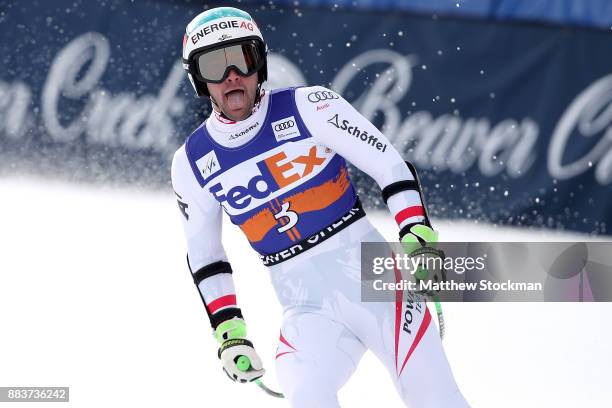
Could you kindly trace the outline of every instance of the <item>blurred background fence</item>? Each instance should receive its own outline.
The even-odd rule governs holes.
[[[461,1],[426,0],[404,1],[244,1],[240,2],[40,0],[0,2],[0,172],[4,174],[28,173],[77,181],[127,183],[168,189],[169,165],[174,151],[209,112],[209,101],[196,99],[179,62],[185,24],[203,9],[225,4],[241,7],[254,15],[271,49],[268,88],[321,84],[339,92],[385,133],[398,150],[420,169],[431,214],[438,217],[475,219],[499,224],[530,225],[608,234],[612,220],[612,3],[603,0]],[[371,179],[352,168],[362,198],[368,207],[382,206]]]

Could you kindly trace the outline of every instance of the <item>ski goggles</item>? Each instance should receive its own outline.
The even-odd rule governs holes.
[[[221,83],[226,79],[231,68],[235,69],[241,76],[249,76],[258,71],[265,64],[265,56],[255,40],[246,42],[240,43],[216,49],[205,51],[195,55],[192,59],[192,63],[195,69],[196,75],[200,80],[211,83]]]

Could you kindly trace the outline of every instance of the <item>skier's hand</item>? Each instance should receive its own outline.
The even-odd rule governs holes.
[[[415,279],[418,285],[422,282],[433,281],[434,283],[446,281],[446,273],[444,267],[445,256],[443,251],[436,249],[438,241],[438,233],[429,226],[421,224],[418,224],[411,227],[409,232],[400,239],[405,252],[412,257],[422,257],[421,264],[414,273]],[[426,290],[417,290],[417,293],[421,293],[432,296],[438,291]]]
[[[409,232],[400,238],[405,251],[409,254],[422,247],[430,247],[435,248],[438,241],[438,233],[429,226],[422,224],[416,224],[411,227]]]
[[[234,381],[244,383],[253,381],[263,376],[265,372],[260,358],[255,351],[252,343],[246,339],[246,326],[244,320],[239,318],[233,318],[220,324],[215,331],[215,336],[220,344],[218,355],[221,360],[223,365],[223,369],[230,379]]]

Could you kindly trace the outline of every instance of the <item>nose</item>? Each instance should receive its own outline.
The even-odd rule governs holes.
[[[225,81],[234,82],[240,78],[240,76],[235,68],[230,68],[228,72],[228,75]]]

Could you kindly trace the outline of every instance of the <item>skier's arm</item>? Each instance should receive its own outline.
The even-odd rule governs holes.
[[[193,278],[202,299],[217,341],[220,345],[219,354],[225,372],[233,381],[248,382],[261,377],[264,373],[261,360],[255,351],[251,342],[247,338],[246,325],[237,304],[231,268],[221,242],[222,213],[218,202],[207,194],[203,194],[201,189],[194,176],[187,158],[184,145],[174,155],[171,174],[173,188],[177,198],[177,203],[180,210],[184,233],[187,243],[187,262]],[[244,372],[236,365],[239,356],[246,356],[250,362],[250,368]]]
[[[232,271],[221,242],[221,231],[222,215],[220,206],[213,198],[203,194],[197,194],[201,189],[194,176],[190,166],[183,146],[175,154],[172,164],[172,183],[180,212],[184,233],[187,243],[187,262],[195,283],[202,298],[213,329],[226,320],[236,317],[242,318],[241,310],[237,307]]]
[[[316,143],[326,146],[335,151],[374,179],[383,191],[383,197],[400,228],[400,237],[406,235],[414,225],[430,225],[424,205],[415,168],[404,160],[385,136],[350,104],[336,93],[320,86],[297,88],[296,93],[296,102],[299,112]]]

